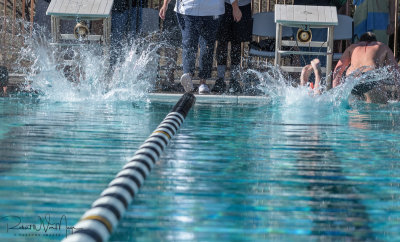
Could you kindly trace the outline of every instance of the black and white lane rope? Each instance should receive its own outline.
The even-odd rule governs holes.
[[[91,208],[83,215],[78,223],[74,227],[73,233],[67,236],[63,241],[68,242],[76,241],[89,242],[94,241],[98,242],[107,241],[134,197],[138,192],[141,186],[172,137],[176,134],[194,103],[195,99],[194,95],[190,93],[185,93],[176,104],[171,111],[143,144],[142,144],[133,157],[123,168],[109,184],[107,188],[103,191],[98,199],[93,203]]]

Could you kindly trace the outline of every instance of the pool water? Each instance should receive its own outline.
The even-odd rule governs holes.
[[[360,240],[400,241],[400,103],[380,105],[355,102],[349,105],[331,106],[326,104],[288,105],[284,103],[266,101],[255,104],[197,103],[190,112],[185,122],[147,178],[139,193],[111,236],[110,241],[252,241],[275,240],[281,241]],[[19,96],[0,99],[0,241],[58,241],[72,231],[66,226],[73,226],[143,142],[170,111],[175,102],[105,101],[57,102],[37,98]],[[62,225],[56,229],[45,226],[55,227],[56,222]]]

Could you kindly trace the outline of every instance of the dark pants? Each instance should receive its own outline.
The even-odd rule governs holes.
[[[231,41],[231,51],[230,55],[231,61],[231,66],[236,66],[240,65],[241,51],[241,42]],[[218,65],[227,65],[227,61],[228,51],[227,52],[228,46],[228,42],[218,42],[217,53],[217,61]]]
[[[194,16],[184,15],[177,13],[177,16],[182,35],[182,52],[183,72],[194,74],[195,70],[196,55],[198,47],[200,45],[199,68],[199,72],[198,77],[201,79],[206,79],[211,77],[213,58],[213,52],[215,44],[217,31],[219,26],[220,17],[208,16]]]
[[[110,64],[112,68],[117,62],[119,58],[124,58],[125,54],[124,50],[125,50],[126,46],[134,37],[136,33],[136,29],[137,25],[136,23],[137,19],[137,8],[132,8],[129,16],[129,9],[122,12],[114,11],[112,12],[111,31],[111,39],[110,37],[111,45]],[[139,24],[140,24],[142,8],[139,8]]]
[[[228,47],[228,43],[231,42],[231,51],[230,55],[231,59],[231,66],[237,66],[240,64],[241,52],[241,42],[251,41],[252,35],[252,23],[251,8],[251,4],[239,7],[242,13],[242,17],[241,21],[237,22],[234,21],[232,11],[233,13],[232,5],[225,3],[225,13],[223,16],[218,33],[217,61],[218,65],[227,65]]]

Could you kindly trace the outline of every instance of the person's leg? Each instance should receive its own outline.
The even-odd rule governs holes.
[[[233,40],[231,43],[231,50],[230,54],[231,60],[231,67],[230,65],[231,71],[231,78],[229,84],[229,92],[234,93],[241,92],[242,90],[241,86],[239,82],[241,79],[240,74],[240,70],[241,50],[241,42],[236,41],[238,40]]]
[[[127,18],[127,13],[123,12],[113,12],[112,15],[111,27],[110,46],[110,75],[112,75],[115,67],[122,57],[124,56],[125,52],[123,47],[126,40],[126,24],[128,19]]]
[[[140,6],[138,10],[136,7],[132,7],[134,8],[131,8],[130,14],[129,14],[130,18],[128,21],[129,25],[129,29],[127,37],[129,43],[132,43],[132,41],[137,34],[138,34],[137,31],[140,31],[141,27],[141,21],[142,17],[141,15],[142,11]],[[129,10],[127,11],[129,12]]]
[[[184,15],[177,13],[180,29],[181,27],[182,41],[182,55],[183,73],[189,73],[192,75],[194,74],[195,68],[196,55],[198,46],[199,33],[197,17],[193,16]]]
[[[193,16],[184,15],[177,13],[178,20],[182,35],[182,56],[183,70],[183,74],[181,78],[181,82],[184,87],[186,92],[193,90],[193,84],[191,79],[194,74],[195,70],[195,66],[196,56],[199,40],[199,17]]]
[[[319,59],[315,59],[311,61],[311,65],[313,69],[315,77],[314,86],[314,94],[321,94],[320,85],[321,78],[322,74],[321,68],[321,64]]]
[[[241,92],[242,88],[239,81],[243,81],[241,75],[241,66],[242,42],[248,42],[252,40],[252,14],[251,5],[250,3],[246,5],[239,7],[242,13],[242,17],[240,21],[236,23],[232,18],[232,36],[230,57],[231,63],[231,79],[229,85],[230,86],[229,91],[232,92]]]
[[[217,77],[218,77],[212,89],[212,92],[216,92],[220,93],[224,92],[226,88],[226,84],[224,79],[225,77],[227,59],[228,45],[228,44],[227,40],[223,37],[222,38],[218,38],[218,43],[216,52],[217,64]]]
[[[238,77],[234,75],[236,74],[239,74],[241,61],[241,42],[236,40],[233,40],[231,43],[231,54],[230,52],[232,78],[238,79]]]
[[[220,93],[225,92],[226,87],[225,78],[227,64],[228,50],[228,44],[230,40],[231,42],[232,36],[232,25],[233,21],[232,10],[231,4],[225,3],[225,13],[222,17],[217,34],[217,39],[218,43],[216,52],[217,68],[217,77],[218,77],[212,90],[214,92],[218,92]]]
[[[216,38],[217,30],[218,32],[219,22],[221,17],[216,18],[211,16],[207,16],[205,17],[201,17],[201,22],[200,20],[201,27],[199,43],[200,45],[199,68],[199,72],[200,84],[206,84],[206,79],[210,78],[211,76],[213,60],[213,55]]]
[[[7,86],[4,86],[3,89],[3,94],[6,95],[7,95]]]
[[[218,78],[222,78],[222,80],[225,76],[226,67],[227,63],[228,49],[228,41],[224,38],[220,38],[222,39],[218,39],[218,44],[216,52],[217,60],[217,66]]]
[[[231,51],[230,55],[231,59],[231,69],[233,75],[235,71],[239,71],[241,59],[241,42],[237,41],[238,40],[233,40],[231,43]]]
[[[233,21],[232,11],[232,7],[229,3],[225,3],[225,13],[221,18],[221,23],[220,21],[217,37],[218,42],[217,51],[217,62],[218,78],[224,78],[226,69],[228,52],[228,44],[232,39],[232,31],[234,20]]]
[[[178,54],[175,48],[167,48],[165,49],[166,53],[167,61],[167,67],[168,65],[166,72],[167,81],[167,85],[171,88],[174,83],[175,79],[175,72],[177,64],[176,63],[178,58]]]
[[[173,10],[173,8],[169,8],[166,15],[166,19],[164,21],[163,25],[162,40],[166,42],[167,44],[166,48],[164,49],[166,58],[166,64],[167,68],[166,73],[166,81],[162,88],[169,90],[174,90],[176,91],[180,89],[180,87],[175,85],[175,71],[177,67],[178,53],[179,48],[181,48],[182,44],[181,32],[177,18],[176,14]],[[175,4],[174,0],[171,4]]]

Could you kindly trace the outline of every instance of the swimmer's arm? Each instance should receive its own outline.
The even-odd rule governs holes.
[[[347,48],[343,54],[341,58],[337,64],[334,71],[333,76],[333,81],[332,86],[333,88],[339,85],[340,85],[340,81],[342,78],[344,72],[351,62],[351,52],[350,48]]]
[[[314,90],[314,95],[320,95],[321,93],[320,87],[321,77],[321,72],[319,71],[315,71],[314,69],[315,80],[314,87],[313,92]]]

